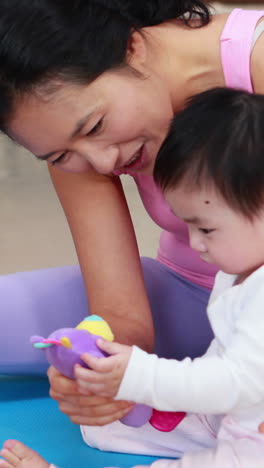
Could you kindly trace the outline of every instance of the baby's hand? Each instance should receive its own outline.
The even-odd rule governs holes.
[[[102,339],[98,339],[97,344],[99,348],[109,354],[111,356],[104,358],[97,358],[86,353],[81,356],[81,359],[88,365],[90,369],[87,369],[80,366],[76,366],[75,371],[75,375],[78,388],[81,393],[86,394],[91,392],[102,397],[115,397],[119,388],[132,352],[132,347],[108,341]]]

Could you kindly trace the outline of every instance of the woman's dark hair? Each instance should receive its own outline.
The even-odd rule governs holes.
[[[212,182],[229,206],[251,219],[263,209],[264,201],[264,96],[253,94],[243,91],[224,88],[217,88],[201,93],[188,100],[187,107],[174,118],[169,133],[162,146],[158,155],[154,169],[154,179],[163,191],[171,190],[184,180],[189,185],[190,189],[205,187]]]
[[[129,40],[132,32],[141,28],[157,24],[176,18],[182,18],[189,26],[191,18],[200,17],[199,26],[207,24],[210,16],[208,8],[201,0],[1,0],[0,5],[0,125],[3,130],[6,122],[10,117],[17,97],[58,79],[78,83],[87,83],[95,79],[105,71],[124,64]]]

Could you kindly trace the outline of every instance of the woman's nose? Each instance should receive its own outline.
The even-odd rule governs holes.
[[[82,155],[82,157],[88,161],[96,172],[103,174],[108,174],[112,173],[117,166],[118,162],[119,155],[119,151],[118,146],[111,145],[111,146],[102,145],[98,145],[94,144],[95,145],[88,145],[83,147],[79,151]]]

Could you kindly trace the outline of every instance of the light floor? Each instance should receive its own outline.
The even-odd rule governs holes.
[[[0,218],[1,222],[0,235],[0,274],[71,264],[76,263],[77,259],[69,230],[61,207],[58,201],[47,172],[46,164],[38,161],[30,154],[20,148],[16,147],[11,142],[1,139],[0,144]],[[141,252],[145,255],[154,256],[159,234],[159,229],[151,220],[144,209],[140,200],[133,181],[130,177],[124,177],[123,181],[138,237]]]
[[[70,233],[61,208],[50,182],[45,165],[37,161],[28,153],[2,137],[0,141],[0,274],[5,274],[15,272],[76,263],[77,259]],[[141,254],[148,256],[155,256],[160,231],[158,227],[154,224],[145,211],[138,196],[133,180],[126,176],[123,180],[126,193],[137,235]],[[232,6],[216,3],[217,11],[231,10]],[[264,9],[264,5],[258,4],[257,9]],[[251,5],[246,5],[245,8],[255,8]]]

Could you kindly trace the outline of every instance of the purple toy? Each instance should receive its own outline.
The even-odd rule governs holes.
[[[104,320],[97,316],[93,316],[88,317],[75,328],[65,328],[59,329],[51,333],[47,339],[40,336],[33,336],[30,340],[34,347],[45,350],[47,361],[52,365],[60,372],[69,378],[74,379],[74,366],[78,363],[84,367],[88,367],[82,360],[80,356],[84,353],[88,353],[98,358],[107,356],[107,354],[98,348],[96,342],[98,338],[103,337],[106,339],[113,340],[113,336],[111,330]],[[137,404],[125,417],[121,419],[121,422],[127,425],[135,427],[140,427],[150,420],[152,413],[152,408],[146,405],[141,404]],[[96,330],[98,334],[93,334]]]
[[[39,336],[32,336],[31,341],[36,348],[40,348],[45,350],[46,357],[49,363],[55,367],[60,372],[64,375],[74,380],[74,367],[77,363],[85,367],[87,367],[80,357],[84,353],[88,353],[98,358],[107,356],[107,354],[102,351],[97,347],[96,342],[99,337],[101,336],[92,334],[83,329],[63,328],[55,331],[49,335],[48,339],[45,339]]]
[[[31,337],[31,342],[35,348],[44,349],[48,362],[52,365],[60,372],[69,378],[74,379],[74,366],[78,363],[84,367],[88,367],[82,360],[80,356],[84,353],[88,353],[99,358],[108,356],[106,353],[99,349],[96,343],[97,339],[101,337],[112,341],[114,337],[110,328],[106,322],[99,316],[93,315],[85,318],[76,328],[65,328],[59,329],[50,334],[47,339],[40,336],[35,336]],[[124,424],[135,427],[140,427],[149,421],[156,429],[165,432],[173,430],[186,415],[182,412],[163,412],[155,410],[144,404],[138,404],[120,421]]]

